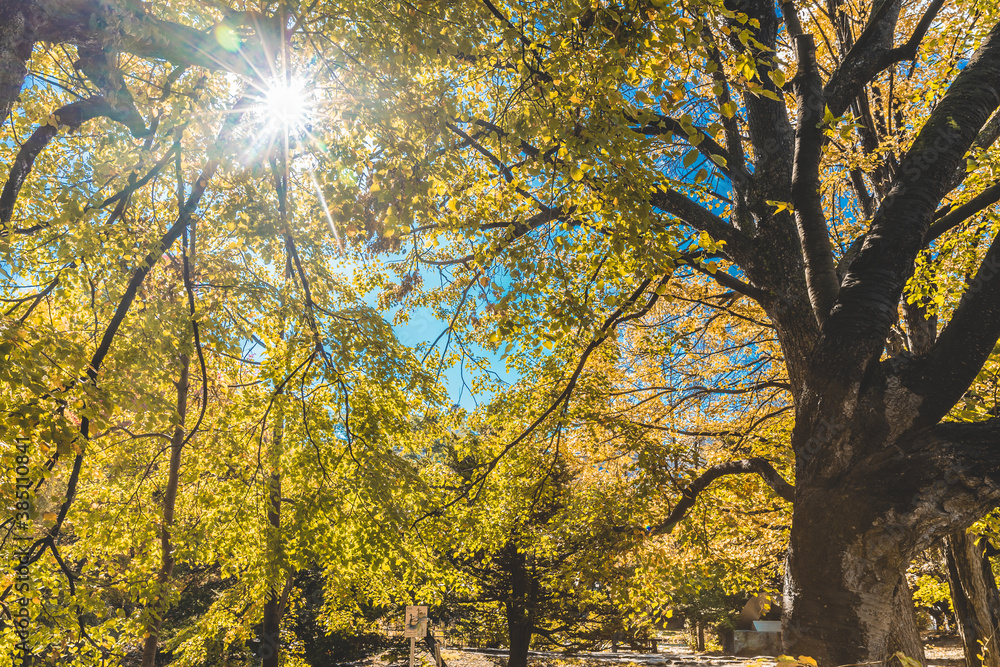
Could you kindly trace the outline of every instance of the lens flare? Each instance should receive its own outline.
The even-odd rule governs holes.
[[[303,124],[307,117],[310,109],[310,100],[303,81],[296,79],[288,81],[277,81],[266,91],[264,99],[264,112],[272,124],[278,127],[288,129],[294,128]]]

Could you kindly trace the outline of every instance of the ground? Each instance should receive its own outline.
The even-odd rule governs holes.
[[[660,643],[658,654],[642,654],[623,652],[586,653],[570,657],[548,652],[532,652],[529,658],[529,667],[641,667],[645,665],[669,667],[775,667],[774,658],[741,658],[716,654],[700,654],[687,648],[678,638]],[[929,667],[964,667],[964,662],[961,643],[958,637],[933,635],[925,639],[925,653]],[[483,649],[473,649],[465,650],[450,648],[441,653],[447,667],[506,667],[506,652],[501,650]],[[406,667],[408,663],[408,651],[391,650],[352,665],[359,667]],[[418,648],[413,667],[433,667],[433,657],[426,651]]]
[[[925,655],[929,665],[945,667],[964,667],[964,661],[962,644],[960,638],[956,636],[930,636],[925,641]]]

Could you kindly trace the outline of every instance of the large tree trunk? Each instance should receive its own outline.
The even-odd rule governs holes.
[[[531,638],[533,631],[532,623],[528,620],[525,611],[519,609],[513,615],[508,613],[509,651],[508,667],[526,667]]]
[[[870,453],[842,472],[832,474],[839,462],[822,460],[822,453],[799,464],[786,575],[783,624],[784,653],[818,658],[821,667],[884,661],[900,650],[910,658],[923,659],[912,630],[912,617],[902,622],[904,601],[909,595],[902,574],[915,553],[960,526],[967,526],[993,506],[1000,495],[997,443],[1000,439],[1000,419],[976,424],[942,424],[913,435],[880,445],[867,442],[864,448]],[[799,450],[808,453],[808,441]]]
[[[790,548],[787,562],[783,622],[783,644],[786,653],[817,658],[824,665],[852,664],[882,660],[889,654],[894,602],[902,585],[902,563],[871,562],[861,534],[868,512],[862,512],[861,504],[844,493],[805,494],[800,483],[794,508]]]
[[[899,652],[924,664],[925,660],[910,592],[903,573],[906,561],[890,562],[869,559],[871,555],[869,540],[872,536],[856,531],[855,517],[846,512],[837,519],[826,513],[824,520],[800,509],[797,503],[794,511],[792,543],[787,565],[783,642],[786,653],[820,658],[821,664],[838,665],[881,661]],[[811,527],[802,531],[801,524],[808,521]],[[875,539],[891,539],[887,534]]]
[[[981,664],[987,667],[1000,667],[1000,651],[997,646],[997,633],[1000,626],[1000,596],[990,563],[976,536],[960,530],[945,538],[945,548],[952,602],[959,631],[962,636],[967,667],[977,667]]]

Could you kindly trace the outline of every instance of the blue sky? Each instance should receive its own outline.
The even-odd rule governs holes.
[[[435,317],[430,309],[419,309],[413,313],[406,324],[394,326],[394,330],[400,341],[407,346],[414,347],[422,343],[431,344],[447,327],[447,323]],[[471,384],[473,376],[481,371],[469,367],[467,361],[464,370],[461,364],[457,364],[445,370],[442,374],[442,379],[448,391],[450,400],[468,410],[474,409],[477,403],[489,401],[489,393],[479,393],[473,396],[466,385]],[[507,372],[506,363],[498,353],[491,353],[476,345],[471,347],[471,353],[484,357],[490,369],[508,382],[514,382],[517,378],[516,374]],[[435,351],[439,359],[447,334],[439,342]],[[428,364],[432,363],[433,355],[428,360]]]

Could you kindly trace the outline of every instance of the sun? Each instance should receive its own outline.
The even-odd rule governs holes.
[[[263,112],[271,124],[277,128],[286,130],[292,130],[304,124],[308,117],[311,107],[311,102],[304,80],[294,78],[287,81],[282,80],[274,82],[265,92],[263,103]]]

